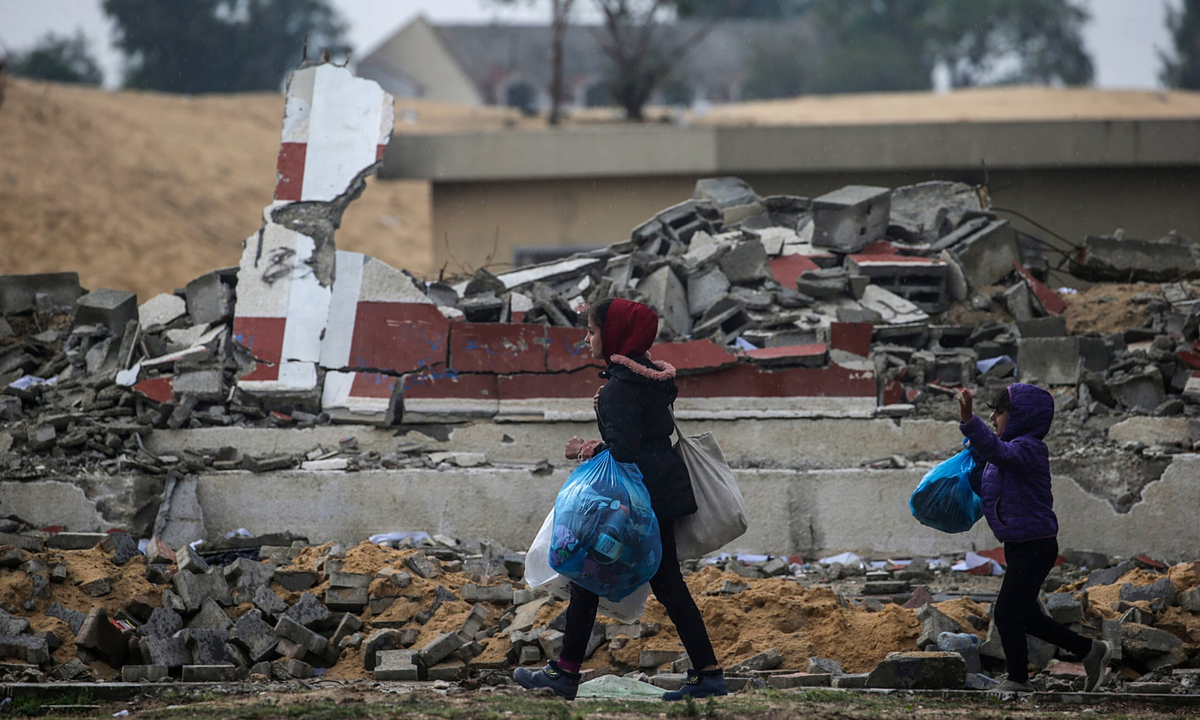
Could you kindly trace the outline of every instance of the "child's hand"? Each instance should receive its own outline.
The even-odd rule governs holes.
[[[566,445],[565,452],[565,458],[574,460],[579,458],[580,450],[584,443],[582,438],[576,436],[569,439]]]
[[[960,409],[960,417],[962,424],[970,421],[974,414],[973,409],[973,391],[969,389],[962,389],[957,392],[957,397]]]

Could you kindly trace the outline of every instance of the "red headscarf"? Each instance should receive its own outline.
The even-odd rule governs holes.
[[[611,364],[613,355],[621,355],[631,358],[645,355],[652,345],[658,333],[658,317],[654,310],[644,304],[618,298],[612,301],[607,312],[601,332],[603,351],[606,361]]]

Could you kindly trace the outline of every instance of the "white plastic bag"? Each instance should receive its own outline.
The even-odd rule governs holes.
[[[732,472],[711,432],[685,437],[676,422],[675,428],[679,439],[674,448],[687,466],[698,510],[694,513],[675,520],[675,533],[678,558],[682,560],[701,557],[720,548],[744,534],[748,526],[745,503]]]
[[[549,556],[555,510],[551,509],[529,549],[526,554],[525,561],[524,580],[531,589],[544,589],[553,595],[563,599],[570,599],[570,581],[557,573],[550,567]],[[626,624],[634,623],[642,616],[650,591],[649,584],[645,584],[619,602],[615,603],[602,597],[599,598],[598,612]]]

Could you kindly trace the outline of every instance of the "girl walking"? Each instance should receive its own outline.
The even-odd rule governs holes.
[[[690,670],[681,690],[664,693],[663,700],[682,700],[685,696],[702,697],[727,694],[726,682],[717,661],[701,615],[683,579],[676,551],[674,521],[697,510],[686,467],[669,442],[674,426],[669,409],[676,397],[675,370],[669,363],[652,361],[647,353],[658,333],[658,316],[645,304],[620,299],[605,300],[589,311],[587,340],[593,357],[608,364],[600,377],[609,379],[593,399],[602,441],[571,438],[566,447],[566,458],[586,460],[606,448],[618,462],[635,463],[640,469],[660,526],[662,553],[660,567],[649,583],[656,598],[665,607],[696,670]],[[513,676],[525,688],[547,687],[566,699],[575,699],[587,643],[597,614],[598,596],[573,583],[561,655],[538,671],[518,667]]]
[[[1086,673],[1085,692],[1091,692],[1102,682],[1112,653],[1108,643],[1085,638],[1046,616],[1038,602],[1039,591],[1058,556],[1058,521],[1054,512],[1048,449],[1043,440],[1050,428],[1054,413],[1054,401],[1049,392],[1032,384],[1013,383],[999,393],[992,404],[992,431],[973,412],[973,391],[959,391],[961,430],[980,463],[970,479],[975,492],[981,497],[984,513],[996,538],[1003,542],[1007,569],[993,610],[1005,657],[1008,679],[994,690],[1001,692],[1033,692],[1033,686],[1029,683],[1027,634],[1064,648],[1082,660]]]

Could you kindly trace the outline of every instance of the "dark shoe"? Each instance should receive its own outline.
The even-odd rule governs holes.
[[[581,675],[577,673],[569,673],[560,669],[555,661],[549,661],[545,667],[537,671],[522,667],[515,670],[514,679],[525,689],[550,688],[558,695],[568,700],[575,700]]]
[[[682,687],[678,690],[664,693],[662,697],[663,701],[678,701],[687,696],[698,698],[713,696],[723,696],[728,694],[727,684],[721,670],[714,671],[710,674],[701,674],[690,668],[687,672],[687,679]]]
[[[1036,690],[1030,682],[1017,682],[1010,680],[1005,681],[987,691],[988,694],[1007,695],[1018,693],[1031,693]]]
[[[1083,659],[1083,665],[1086,672],[1086,678],[1084,692],[1092,692],[1102,684],[1107,676],[1107,667],[1111,659],[1112,647],[1107,641],[1093,641],[1091,650]]]

